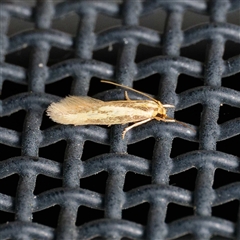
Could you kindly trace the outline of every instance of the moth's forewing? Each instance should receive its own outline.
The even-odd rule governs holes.
[[[105,102],[95,99],[88,97],[81,97],[71,96],[64,99],[57,103],[54,103],[50,105],[47,111],[48,116],[54,121],[58,123],[64,124],[85,125],[93,124],[100,125],[107,125],[122,124],[134,122],[141,121],[145,119],[152,118],[158,113],[159,106],[156,102],[149,100],[118,101],[113,101]]]

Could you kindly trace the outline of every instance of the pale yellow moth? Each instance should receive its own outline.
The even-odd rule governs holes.
[[[145,123],[151,120],[155,119],[159,121],[170,122],[175,122],[175,119],[168,118],[166,112],[166,108],[170,108],[174,107],[173,105],[163,104],[159,101],[153,98],[146,94],[126,86],[115,83],[110,81],[102,80],[101,82],[112,84],[138,93],[149,98],[151,100],[131,100],[128,96],[127,92],[125,91],[126,100],[110,101],[105,102],[103,101],[86,96],[69,96],[63,99],[59,102],[53,103],[48,107],[47,111],[47,115],[55,122],[62,124],[85,125],[111,125],[120,124],[135,123],[125,128],[122,134],[123,139],[126,133],[126,132],[135,127]]]

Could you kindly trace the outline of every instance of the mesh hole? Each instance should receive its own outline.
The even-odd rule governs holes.
[[[147,223],[148,214],[150,206],[149,203],[144,203],[140,204],[131,208],[125,209],[122,212],[122,218],[130,221],[138,223],[144,225],[148,224]]]
[[[6,145],[0,144],[0,161],[13,157],[17,156],[21,156],[21,149],[19,148],[14,148]]]
[[[43,192],[56,188],[60,188],[62,185],[62,181],[63,180],[50,177],[40,174],[37,176],[36,185],[34,191],[34,195],[37,195]]]
[[[72,82],[72,78],[69,77],[47,85],[45,87],[46,94],[47,93],[63,97],[66,97],[70,92]]]
[[[240,182],[240,174],[238,173],[231,172],[221,169],[216,169],[215,173],[214,178],[213,188],[216,189],[222,186],[230,184],[236,182]]]
[[[14,197],[16,196],[16,193],[19,179],[19,175],[18,174],[14,174],[5,178],[0,179],[0,193],[8,195]]]
[[[52,28],[58,30],[62,32],[68,33],[72,35],[76,35],[77,30],[79,23],[79,16],[75,13],[72,10],[71,14],[66,15],[63,17],[57,19],[53,19],[52,24]]]
[[[174,203],[169,203],[168,205],[167,212],[165,220],[166,223],[170,223],[171,222],[188,216],[192,216],[194,212],[193,213],[193,208],[179,205]]]
[[[87,207],[85,206],[80,206],[78,209],[76,224],[76,226],[79,226],[84,224],[85,223],[98,219],[104,218],[104,211]]]
[[[48,59],[47,66],[49,67],[53,65],[62,61],[64,61],[68,59],[74,58],[74,54],[73,51],[65,50],[66,49],[61,49],[56,47],[52,47],[49,53],[49,57]]]
[[[225,45],[224,56],[223,54],[223,59],[226,60],[230,58],[235,56],[240,55],[240,43],[238,43],[231,41],[226,41]]]
[[[124,191],[126,192],[132,190],[130,189],[138,188],[138,187],[146,185],[151,184],[151,177],[139,174],[138,174],[131,172],[126,173],[125,182],[123,190]]]
[[[164,30],[166,15],[167,15],[165,10],[164,12],[164,10],[159,8],[160,9],[158,9],[151,11],[151,14],[143,15],[145,16],[141,17],[139,21],[141,26],[148,28],[153,29],[159,32],[163,32]],[[157,18],[157,22],[156,20]]]
[[[173,158],[179,155],[196,150],[198,150],[199,145],[198,143],[189,141],[184,139],[178,138],[174,138],[172,145],[172,148],[171,152],[170,157]]]
[[[177,240],[195,240],[195,237],[193,235],[189,234],[183,236],[182,237],[176,238],[174,239]]]
[[[240,10],[238,9],[234,10],[236,11],[229,13],[231,14],[227,14],[227,22],[234,24],[235,24],[239,25],[240,21],[240,17],[239,19],[240,14]]]
[[[195,183],[197,175],[197,169],[193,168],[183,172],[173,175],[171,175],[170,178],[169,184],[174,186],[189,190],[190,191],[194,191],[195,187]]]
[[[180,55],[183,57],[186,57],[192,59],[203,62],[205,61],[205,57],[207,45],[207,40],[204,40],[197,43],[196,44],[181,48],[180,53],[181,51]]]
[[[144,79],[136,81],[133,84],[133,88],[137,90],[145,93],[148,94],[154,95],[154,96],[158,94],[159,85],[160,75],[158,74],[154,74]],[[141,94],[139,94],[140,99],[141,98]],[[142,96],[145,100],[146,98]]]
[[[240,108],[238,108],[223,104],[225,105],[221,106],[219,113],[219,118],[217,122],[219,123],[217,124],[221,124],[227,121],[231,120],[235,118],[239,118],[240,116]]]
[[[197,126],[201,125],[200,124],[201,115],[202,109],[202,105],[200,104],[196,104],[196,105],[180,110],[175,112],[175,120],[176,118],[179,122],[180,121],[191,124]]]
[[[1,95],[1,99],[4,99],[9,97],[20,93],[27,92],[28,90],[27,86],[25,85],[20,84],[12,82],[12,81],[7,80],[5,81],[4,81]]]
[[[0,126],[4,128],[11,129],[20,132],[23,130],[24,121],[26,113],[24,110],[22,110],[17,112],[16,112],[8,116],[2,117],[0,119]]]
[[[60,210],[61,209],[59,205],[55,205],[55,206],[42,210],[38,212],[33,213],[33,222],[34,222],[45,225],[51,227],[56,228],[57,226]]]
[[[209,22],[209,16],[198,13],[197,12],[187,11],[184,16],[183,20],[182,29],[184,30],[199,24]]]
[[[151,137],[151,138],[146,139],[142,141],[129,145],[128,146],[128,154],[129,154],[141,157],[147,159],[151,160],[153,155],[153,151],[155,142],[155,139]]]
[[[13,17],[11,16],[9,24],[8,29],[7,35],[10,36],[20,32],[29,30],[34,29],[34,23],[29,21],[26,21],[22,19]]]
[[[6,223],[14,221],[15,215],[16,214],[8,212],[2,211],[0,209],[0,224],[6,224]]]
[[[96,25],[95,23],[95,28],[94,32],[98,32],[106,29],[112,28],[114,26],[120,26],[121,24],[121,19],[114,18],[109,16],[103,15],[100,13],[97,16]]]
[[[99,173],[85,178],[81,178],[80,180],[80,184],[81,188],[87,189],[92,191],[104,194],[105,193],[105,189],[108,176],[108,173],[105,171],[103,171]]]
[[[40,129],[43,130],[48,129],[46,128],[52,127],[56,125],[56,123],[49,118],[46,114],[46,112],[45,110],[42,117],[42,121]]]
[[[141,44],[139,44],[137,49],[137,53],[135,58],[135,62],[138,63],[150,58],[152,58],[162,55],[162,50],[163,49],[154,47]]]
[[[64,154],[66,146],[66,141],[63,140],[56,143],[39,149],[39,157],[41,157],[53,160],[57,162],[58,162],[62,163],[64,158]]]
[[[232,76],[223,78],[222,81],[222,86],[225,87],[239,91],[240,91],[240,86],[239,81],[240,77],[240,73],[238,73]]]
[[[87,160],[88,159],[105,153],[109,153],[110,149],[110,147],[106,145],[100,144],[90,141],[85,141],[84,146],[83,153],[81,159],[83,161]]]
[[[120,45],[121,44],[111,44],[111,42],[108,46],[102,49],[97,50],[93,52],[93,59],[96,60],[101,61],[107,63],[111,65],[116,65],[117,63],[118,57],[118,53]]]
[[[88,93],[89,96],[93,96],[98,93],[108,90],[112,89],[113,87],[113,85],[105,83],[102,83],[99,78],[97,78],[93,77],[90,82],[90,85]]]
[[[236,147],[236,143],[239,143],[240,141],[240,135],[236,135],[238,136],[232,137],[223,141],[217,142],[217,146],[216,147],[217,151],[219,151],[234,155],[240,157],[240,155],[238,147]]]
[[[238,218],[239,201],[238,200],[234,200],[234,201],[229,202],[218,206],[212,207],[212,215],[219,218],[228,220],[233,222],[237,222]]]
[[[235,238],[230,238],[218,236],[213,236],[215,237],[211,237],[210,240],[232,240]]]
[[[11,64],[19,66],[24,68],[28,68],[29,62],[28,60],[30,56],[31,52],[31,47],[29,46],[27,47],[26,47],[6,55],[5,60],[5,62]],[[22,60],[25,59],[25,61]],[[26,85],[25,87],[27,87]]]
[[[183,74],[181,74],[178,79],[177,87],[176,89],[176,93],[180,93],[185,91],[189,89],[192,89],[196,87],[203,86],[203,81],[201,79],[192,77],[192,76],[187,75]]]

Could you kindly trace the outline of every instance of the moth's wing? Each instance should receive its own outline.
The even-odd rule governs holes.
[[[100,100],[96,99],[86,96],[69,96],[56,103],[52,103],[48,108],[47,111],[47,115],[54,121],[58,123],[67,124],[65,123],[64,123],[66,116],[71,115],[73,115],[82,112],[88,112],[96,109],[104,104],[104,102]]]
[[[86,96],[68,96],[60,101],[59,104],[60,105],[69,109],[70,108],[74,108],[72,109],[78,110],[92,108],[96,106],[102,105],[104,102],[100,100],[96,99]],[[58,104],[57,102],[56,104]]]

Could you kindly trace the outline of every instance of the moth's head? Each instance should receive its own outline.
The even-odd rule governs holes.
[[[157,116],[161,118],[166,118],[167,116],[167,112],[166,108],[164,108],[162,104],[159,104],[158,107]]]
[[[163,119],[169,119],[167,115],[167,108],[174,108],[174,106],[169,104],[161,104],[159,101],[158,104],[158,112],[157,117],[159,117]]]

